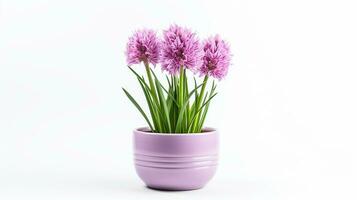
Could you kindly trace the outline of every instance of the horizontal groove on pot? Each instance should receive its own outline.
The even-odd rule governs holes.
[[[216,154],[209,155],[191,156],[158,156],[154,155],[140,154],[136,153],[134,155],[136,159],[147,161],[156,161],[161,162],[159,161],[167,162],[171,162],[169,161],[175,162],[179,162],[196,161],[202,161],[207,160],[218,159],[218,155]]]
[[[157,167],[145,166],[136,164],[137,167],[149,168],[156,169],[161,169],[174,170],[172,169],[183,170],[187,169],[191,170],[202,169],[216,167],[217,165],[218,164],[214,165],[202,166],[195,167],[181,168],[177,167],[179,168],[171,167],[173,168],[163,167]]]
[[[164,168],[192,168],[208,166],[216,166],[217,164],[217,162],[216,161],[202,162],[184,163],[172,163],[166,164],[168,163],[162,163],[148,162],[136,161],[135,164],[137,165],[149,167]]]
[[[166,157],[160,156],[147,155],[139,154],[135,154],[135,164],[140,166],[158,168],[168,168],[172,169],[185,168],[193,168],[209,166],[216,166],[218,162],[218,155],[210,155],[198,156],[172,157],[164,156]]]

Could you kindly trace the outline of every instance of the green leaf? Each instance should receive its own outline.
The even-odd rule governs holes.
[[[201,105],[203,96],[205,93],[206,84],[207,84],[209,76],[208,78],[207,74],[204,78],[203,83],[203,85],[200,92],[197,101],[196,99],[197,103],[196,108],[196,113],[199,113],[197,117],[194,117],[193,131],[194,130],[197,128],[199,121],[198,121],[200,117],[200,111],[198,111],[198,109]]]
[[[159,82],[160,86],[165,92],[175,103],[176,104],[178,105],[178,103],[174,97],[170,92],[166,90],[164,86],[160,83],[160,80]],[[152,69],[151,70],[151,71],[153,74],[156,80],[159,80]],[[169,81],[167,76],[166,76],[168,83],[169,87],[171,87],[171,85]]]
[[[171,132],[171,127],[169,113],[168,108],[166,104],[165,98],[164,98],[160,82],[155,77],[155,82],[157,91],[158,93],[160,104],[163,109],[162,109],[164,112],[164,114],[166,118],[166,123],[168,127],[168,131]]]
[[[216,96],[218,94],[216,93],[214,94],[208,98],[209,99],[205,102],[203,104],[199,109],[195,116],[194,119],[197,117],[196,115],[199,115],[201,110],[212,100],[212,98]],[[197,128],[193,128],[194,132],[198,132],[201,131]],[[193,121],[191,121],[190,124],[191,124],[190,126],[192,125]]]
[[[145,119],[149,126],[151,130],[154,130],[152,126],[150,121],[143,110],[133,97],[123,88],[122,88],[125,93],[129,99],[135,106],[139,111]]]
[[[209,101],[207,104],[208,105],[206,105],[200,120],[199,122],[198,129],[201,130],[203,126],[204,122],[205,121],[208,110],[210,103]],[[211,89],[210,96],[211,97],[215,91],[215,90],[217,86],[217,84],[216,86],[214,81],[213,81]]]
[[[186,110],[187,109],[185,109],[189,102],[189,99],[194,93],[198,88],[202,86],[202,84],[200,84],[200,85],[193,89],[188,95],[188,97],[185,102],[184,102],[182,107],[180,107],[180,111],[178,117],[176,125],[175,132],[179,132],[178,131],[182,130],[182,127],[181,127],[184,114]]]
[[[138,78],[139,82],[140,85],[142,89],[144,94],[149,108],[153,123],[155,130],[151,130],[154,132],[157,132],[157,129],[160,129],[160,126],[158,125],[157,118],[158,118],[156,112],[156,107],[151,98],[149,89],[147,87],[146,89],[144,85]]]
[[[134,70],[130,67],[128,67],[136,76],[139,80],[139,81],[143,83],[146,88],[150,90],[150,87],[149,86],[146,82],[143,77],[142,77]]]

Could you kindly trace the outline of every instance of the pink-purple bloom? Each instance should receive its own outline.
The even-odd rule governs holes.
[[[206,75],[211,76],[220,80],[224,77],[225,77],[228,71],[228,68],[230,64],[231,56],[230,52],[229,45],[217,35],[216,36],[208,38],[208,39],[204,41],[203,46],[204,53],[202,65],[199,67],[198,71],[199,71],[201,75]]]
[[[134,33],[133,36],[130,37],[126,47],[126,51],[127,61],[128,65],[137,64],[143,61],[151,63],[155,65],[159,62],[160,54],[160,41],[157,37],[155,32],[152,30],[146,29],[142,29],[144,30],[139,30]]]
[[[162,69],[167,71],[171,74],[177,74],[179,71],[181,66],[185,68],[193,70],[197,66],[201,65],[203,53],[199,40],[195,33],[191,32],[189,29],[181,27],[177,25],[171,25],[168,30],[164,30],[164,38],[163,42],[162,47],[161,61]]]

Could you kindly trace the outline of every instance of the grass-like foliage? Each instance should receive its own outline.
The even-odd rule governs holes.
[[[194,86],[190,88],[185,67],[181,67],[179,75],[174,75],[166,76],[166,83],[164,86],[159,80],[154,71],[150,69],[149,64],[150,63],[144,62],[146,70],[146,78],[138,74],[135,70],[130,67],[129,68],[136,77],[144,95],[150,112],[146,114],[144,110],[130,93],[123,88],[124,92],[145,119],[148,125],[153,132],[164,133],[200,133],[204,124],[211,100],[216,96],[216,85],[213,80],[209,90],[207,90],[208,76],[203,79],[202,83],[198,84],[196,78],[193,77],[194,81]]]

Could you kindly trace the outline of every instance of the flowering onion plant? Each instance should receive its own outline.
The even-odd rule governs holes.
[[[126,49],[127,62],[130,69],[136,77],[145,96],[150,113],[146,114],[142,108],[127,90],[123,89],[128,98],[136,107],[145,119],[152,132],[165,133],[197,133],[202,132],[203,127],[211,100],[216,94],[216,84],[214,79],[220,80],[226,76],[230,62],[231,56],[228,44],[217,35],[209,38],[202,42],[198,39],[197,35],[188,29],[175,25],[171,25],[168,29],[163,31],[163,39],[160,39],[153,30],[144,29],[136,31],[129,39]],[[167,72],[166,76],[165,85],[160,81],[154,72],[151,67],[161,64],[162,70]],[[188,70],[204,78],[199,84],[194,76],[194,87],[189,87],[187,75]],[[139,75],[130,65],[144,63],[146,73],[146,77]],[[207,87],[210,78],[213,79],[211,85]]]

